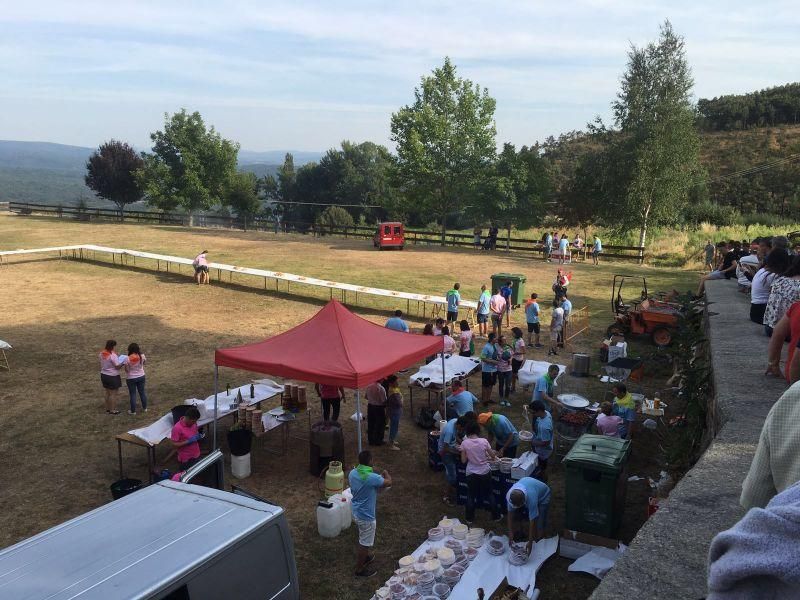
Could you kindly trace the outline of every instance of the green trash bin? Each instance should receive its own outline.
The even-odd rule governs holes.
[[[512,289],[511,304],[515,307],[524,304],[525,300],[525,288],[526,276],[522,274],[500,273],[491,275],[492,287],[492,291],[501,289],[508,281],[512,281]]]
[[[566,529],[613,538],[623,518],[627,484],[627,464],[631,441],[600,435],[583,434],[577,441],[564,459],[566,480],[565,487],[566,505],[565,516],[565,525]]]

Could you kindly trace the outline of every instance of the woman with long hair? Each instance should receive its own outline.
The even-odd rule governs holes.
[[[117,342],[114,340],[107,340],[103,350],[99,353],[98,357],[100,362],[100,378],[105,394],[105,405],[106,413],[114,415],[119,414],[119,410],[116,409],[116,402],[118,391],[121,386],[120,368],[124,365],[115,350]]]
[[[136,401],[137,391],[141,402],[143,412],[147,412],[147,396],[145,390],[145,378],[144,365],[146,361],[146,357],[141,351],[137,343],[131,343],[128,347],[128,357],[126,363],[126,370],[127,374],[126,383],[129,391],[130,407],[128,414],[136,414]]]
[[[470,328],[468,321],[462,319],[459,324],[460,331],[459,340],[459,355],[465,357],[470,357],[473,353],[473,333]]]
[[[800,301],[800,256],[793,256],[787,269],[772,282],[767,303],[763,317],[763,324],[767,335],[771,336],[774,327],[784,316],[791,305],[795,302]],[[773,249],[770,254],[780,250]]]
[[[785,272],[790,262],[790,258],[788,254],[784,252],[770,252],[767,256],[762,268],[757,271],[753,277],[751,284],[751,297],[750,320],[760,325],[763,324],[764,315],[766,310],[772,284],[779,275]]]

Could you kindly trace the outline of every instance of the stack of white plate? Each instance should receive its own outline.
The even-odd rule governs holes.
[[[467,533],[469,529],[467,525],[462,524],[458,524],[453,527],[452,532],[453,537],[457,540],[465,540]]]
[[[526,441],[524,442],[531,441],[533,438],[533,433],[530,431],[524,430],[522,430],[518,433],[520,441]]]
[[[468,547],[476,549],[482,547],[484,540],[484,530],[480,528],[471,528],[467,534],[466,539]]]
[[[514,459],[510,458],[501,458],[499,462],[499,468],[500,472],[506,474],[510,474],[512,466]]]
[[[439,559],[431,559],[425,563],[425,571],[432,574],[435,577],[437,573],[441,568],[441,563]]]
[[[399,565],[401,569],[408,567],[410,567],[414,564],[415,560],[413,556],[409,555],[400,558],[399,561]]]
[[[444,518],[439,522],[438,526],[442,531],[446,535],[451,535],[453,528],[456,523],[451,519]]]
[[[491,554],[495,556],[502,556],[505,552],[505,543],[501,538],[495,537],[490,539],[487,547],[487,551]]]
[[[441,527],[433,527],[428,532],[428,540],[432,542],[444,540],[445,534]]]
[[[450,566],[455,563],[455,556],[454,551],[450,548],[445,547],[437,550],[437,556],[440,563],[442,567],[446,568]]]

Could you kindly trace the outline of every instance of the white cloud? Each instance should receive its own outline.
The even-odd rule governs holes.
[[[54,117],[39,136],[67,142],[82,122],[86,132],[119,127],[117,106],[139,105],[154,115],[188,105],[210,112],[246,147],[261,148],[268,137],[270,147],[328,147],[347,137],[387,142],[390,112],[412,100],[413,86],[448,54],[464,75],[487,87],[498,102],[497,120],[501,139],[522,143],[583,125],[597,114],[607,114],[625,64],[629,43],[642,44],[656,37],[659,23],[668,16],[679,33],[684,34],[700,97],[779,84],[796,78],[800,50],[796,42],[800,19],[794,1],[774,0],[757,4],[741,1],[581,0],[561,3],[410,0],[394,4],[363,0],[343,2],[158,1],[0,2],[0,113],[20,112],[2,123],[4,138],[30,134],[35,113],[26,111],[24,99],[47,104]]]

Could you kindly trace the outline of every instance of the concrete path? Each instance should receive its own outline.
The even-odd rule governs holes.
[[[744,515],[739,500],[742,483],[749,469],[766,415],[773,404],[787,387],[784,381],[763,375],[767,360],[768,339],[760,326],[749,321],[749,296],[737,292],[735,280],[707,281],[708,321],[716,396],[714,400],[719,420],[718,434],[702,457],[677,485],[658,511],[641,529],[626,553],[591,596],[592,600],[644,598],[651,599],[700,599],[706,595],[707,557],[710,542],[717,533],[730,527]]]

